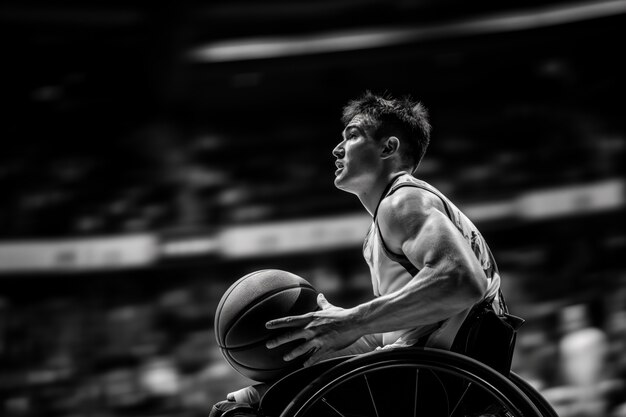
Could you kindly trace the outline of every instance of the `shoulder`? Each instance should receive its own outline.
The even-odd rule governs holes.
[[[434,211],[440,211],[444,209],[441,201],[439,197],[431,192],[421,188],[410,186],[402,186],[394,191],[393,193],[382,200],[379,208],[378,215],[382,220],[392,221],[407,218],[426,216],[430,214]]]
[[[405,186],[397,189],[390,195],[384,198],[379,207],[377,219],[380,227],[387,234],[401,238],[403,235],[416,233],[423,225],[430,216],[442,213],[444,209],[443,204],[438,196],[424,189],[411,186]]]

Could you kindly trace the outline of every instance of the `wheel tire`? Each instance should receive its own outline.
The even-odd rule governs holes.
[[[307,413],[322,403],[328,404],[325,397],[340,389],[347,382],[363,375],[369,391],[368,374],[372,378],[375,372],[393,369],[395,374],[396,371],[416,369],[416,377],[421,370],[432,371],[458,378],[465,382],[470,382],[488,392],[494,399],[508,410],[509,416],[520,417],[542,417],[542,414],[525,393],[507,378],[486,365],[465,356],[444,350],[425,348],[401,348],[374,352],[358,356],[333,367],[312,382],[298,394],[281,413],[281,417],[299,417],[314,416],[316,412]],[[370,389],[371,402],[376,415],[399,415],[395,412],[379,412]],[[331,405],[337,416],[346,416],[350,413],[343,413]],[[387,405],[391,402],[386,398]]]

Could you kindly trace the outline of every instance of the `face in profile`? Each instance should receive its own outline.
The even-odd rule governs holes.
[[[342,133],[342,141],[334,148],[332,152],[336,159],[335,163],[336,167],[334,184],[338,188],[348,192],[357,193],[366,190],[371,185],[373,180],[378,177],[381,169],[381,155],[380,150],[381,146],[373,137],[363,116],[357,115],[347,124]]]

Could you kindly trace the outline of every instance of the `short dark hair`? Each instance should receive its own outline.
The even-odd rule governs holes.
[[[369,129],[375,139],[380,140],[392,136],[397,136],[401,141],[402,145],[400,149],[403,161],[409,164],[415,169],[419,164],[427,149],[430,139],[431,126],[428,120],[428,112],[424,105],[408,96],[396,100],[388,95],[383,96],[374,94],[367,90],[362,96],[349,102],[343,109],[342,120],[345,127],[357,114],[364,116]]]

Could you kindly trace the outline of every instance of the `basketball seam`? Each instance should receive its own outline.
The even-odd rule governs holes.
[[[248,306],[256,306],[260,302],[265,300],[285,290],[297,288],[307,288],[317,292],[310,284],[302,283],[276,289],[271,292],[267,293],[262,296],[252,300],[248,304]],[[225,342],[226,337],[233,326],[247,311],[241,311],[231,320],[231,324],[226,328],[223,333]],[[235,349],[237,349],[252,346],[261,342],[259,340],[248,345],[236,346]],[[225,349],[234,349],[226,346],[223,346],[218,338],[217,342],[219,347]]]
[[[217,325],[222,314],[223,306],[230,295],[241,283],[250,277],[267,270],[259,270],[246,275],[237,280],[227,291],[222,297],[219,303],[217,308],[218,312],[215,319],[214,324],[215,329],[219,328]],[[220,341],[217,339],[219,346]]]

